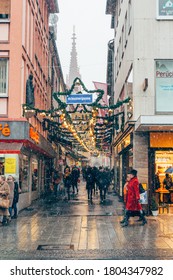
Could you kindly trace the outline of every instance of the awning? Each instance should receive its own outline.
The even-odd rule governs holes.
[[[23,145],[23,143],[10,143],[0,142],[0,154],[19,154]]]
[[[143,116],[140,116],[135,124],[135,131],[143,132],[154,131],[173,131],[173,116],[171,115],[161,115],[145,116],[141,115]]]

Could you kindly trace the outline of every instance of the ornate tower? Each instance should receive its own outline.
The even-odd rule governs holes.
[[[77,61],[77,56],[76,45],[76,41],[75,26],[73,28],[72,45],[71,57],[70,64],[69,74],[67,82],[67,86],[70,87],[73,83],[73,82],[76,77],[81,78],[81,76],[79,72],[79,69]]]

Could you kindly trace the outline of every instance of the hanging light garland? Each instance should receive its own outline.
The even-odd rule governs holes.
[[[58,132],[60,135],[64,135],[64,132],[68,132],[69,139],[73,139],[85,150],[91,153],[99,153],[97,149],[100,149],[99,139],[102,138],[104,144],[110,144],[112,137],[113,133],[114,125],[118,127],[118,115],[122,114],[122,125],[124,122],[124,113],[122,112],[114,114],[114,110],[120,107],[125,103],[130,103],[128,102],[132,99],[128,98],[122,101],[118,101],[116,104],[108,106],[99,103],[103,97],[104,91],[100,89],[96,90],[88,90],[83,83],[80,78],[76,78],[73,83],[71,88],[65,92],[57,92],[53,93],[53,98],[58,102],[58,107],[47,110],[43,110],[26,105],[28,104],[23,104],[23,115],[27,118],[38,115],[42,121],[43,129],[48,131],[52,133],[53,130],[55,138]],[[81,86],[82,90],[90,94],[98,94],[96,100],[90,104],[77,104],[74,110],[67,108],[68,104],[60,99],[63,96],[67,96],[71,95],[74,91],[77,83]],[[71,117],[77,112],[88,114],[87,119],[85,125],[85,130],[83,139],[76,127],[79,124]],[[99,109],[103,109],[107,111],[108,114],[104,117],[99,116]],[[86,141],[86,136],[90,138],[90,147],[87,146]],[[85,120],[80,119],[80,124],[83,125],[81,122]],[[76,94],[83,93],[81,92],[77,92]],[[108,127],[110,129],[108,132]]]

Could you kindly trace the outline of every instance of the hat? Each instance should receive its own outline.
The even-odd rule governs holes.
[[[130,171],[130,175],[131,173],[135,178],[137,175],[137,170],[133,169]]]

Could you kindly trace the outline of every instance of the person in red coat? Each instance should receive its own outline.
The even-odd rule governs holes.
[[[139,182],[137,176],[137,170],[134,170],[134,169],[129,173],[130,177],[130,181],[128,182],[127,189],[126,199],[125,210],[125,217],[123,221],[123,227],[128,226],[128,221],[131,215],[136,215],[136,214],[141,217],[140,218],[142,222],[143,225],[147,223],[146,219],[145,218],[144,213],[142,209],[142,207],[140,203]]]

